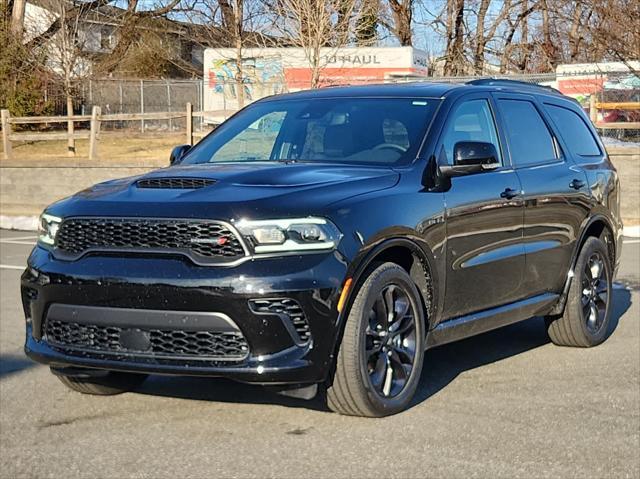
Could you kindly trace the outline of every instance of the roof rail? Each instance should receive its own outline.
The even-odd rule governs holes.
[[[560,91],[552,87],[538,84],[515,80],[492,78],[480,78],[482,79],[477,79],[466,82],[467,85],[488,86],[501,86],[518,88],[541,89],[548,93],[564,96]]]

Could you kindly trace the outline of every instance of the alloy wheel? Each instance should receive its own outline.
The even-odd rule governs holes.
[[[367,370],[371,384],[378,394],[384,397],[395,397],[403,391],[409,380],[413,369],[416,355],[416,312],[408,294],[400,285],[390,284],[384,287],[374,302],[368,316],[365,351]]]
[[[609,290],[608,279],[605,270],[605,260],[598,252],[594,252],[590,257],[585,266],[582,276],[582,291],[581,302],[583,318],[590,333],[597,333],[603,325],[607,313]]]

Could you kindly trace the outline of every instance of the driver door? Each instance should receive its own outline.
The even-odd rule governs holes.
[[[456,143],[462,141],[477,141],[493,143],[498,153],[501,166],[494,170],[451,178],[451,188],[444,193],[445,204],[447,272],[443,319],[449,319],[510,303],[523,297],[522,285],[525,263],[523,240],[524,210],[520,180],[508,161],[502,145],[506,144],[502,135],[496,126],[492,101],[488,96],[477,94],[463,97],[452,107],[440,140],[438,164],[453,164],[453,151]]]

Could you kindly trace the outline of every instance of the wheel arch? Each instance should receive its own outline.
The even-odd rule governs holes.
[[[614,234],[615,230],[612,223],[605,215],[598,214],[589,218],[582,227],[572,254],[570,266],[562,293],[560,299],[550,314],[553,316],[563,314],[567,299],[568,292],[571,284],[575,267],[580,253],[586,241],[589,237],[593,237],[600,238],[606,231],[610,236],[610,241],[605,242],[610,258],[612,269],[615,265],[617,255],[615,238]]]
[[[397,264],[407,271],[417,285],[421,297],[423,310],[425,314],[425,331],[429,330],[430,319],[435,315],[438,308],[438,275],[433,254],[427,246],[421,246],[418,242],[406,237],[395,237],[385,239],[379,243],[364,250],[353,262],[346,277],[351,279],[351,285],[348,291],[343,307],[338,316],[334,349],[334,358],[336,357],[344,330],[347,315],[360,288],[372,266],[381,262],[392,262]]]
[[[376,263],[391,262],[399,265],[410,275],[416,284],[423,300],[423,305],[427,321],[436,308],[438,278],[433,255],[431,251],[426,245],[422,245],[412,239],[404,237],[395,237],[386,239],[367,251],[360,259],[356,261],[348,277],[352,278],[352,286],[348,294],[344,310],[347,310],[371,266]]]

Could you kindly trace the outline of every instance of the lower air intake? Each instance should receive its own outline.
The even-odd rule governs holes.
[[[102,353],[171,359],[179,358],[221,360],[242,360],[249,355],[249,347],[241,332],[190,331],[169,329],[145,329],[86,324],[47,319],[44,338],[52,347],[68,352],[80,351]]]
[[[259,314],[273,314],[281,317],[290,324],[298,340],[297,342],[301,344],[307,343],[311,338],[310,328],[305,314],[301,306],[296,300],[288,298],[276,298],[274,299],[262,299],[250,300],[250,306],[253,311]]]

